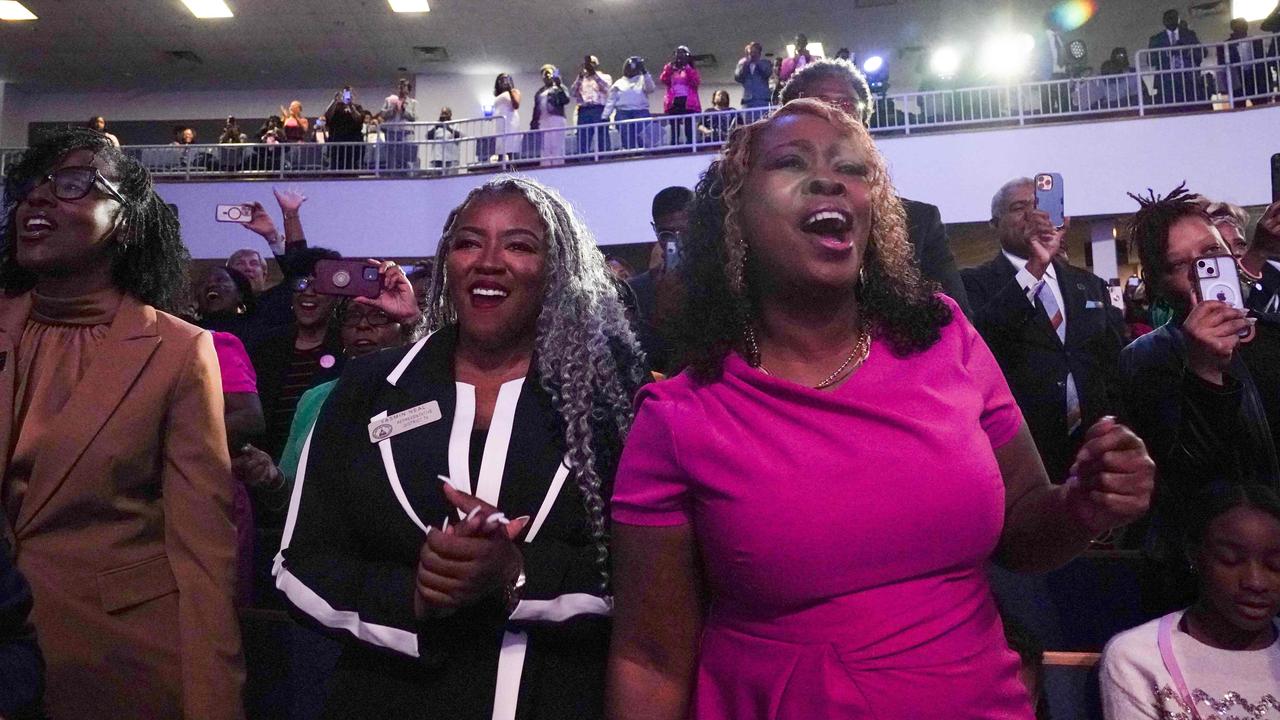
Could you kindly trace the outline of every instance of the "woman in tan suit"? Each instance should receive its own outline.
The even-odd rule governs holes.
[[[189,257],[181,242],[175,216],[156,195],[148,172],[96,133],[72,129],[34,145],[7,174],[0,252],[0,497],[5,527],[13,533],[18,565],[34,588],[33,618],[48,665],[46,707],[52,718],[241,718],[243,674],[238,623],[232,604],[236,542],[231,516],[232,489],[217,361],[209,334],[160,310],[176,305]]]

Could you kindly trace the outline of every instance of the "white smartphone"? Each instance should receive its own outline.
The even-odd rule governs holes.
[[[1193,286],[1198,301],[1213,300],[1223,302],[1235,309],[1246,311],[1237,266],[1234,257],[1227,255],[1215,255],[1196,258],[1193,271],[1194,282]],[[1246,337],[1251,332],[1247,329],[1239,333],[1241,337]]]
[[[220,204],[216,206],[215,219],[219,222],[230,222],[246,224],[252,221],[253,211],[253,206],[245,204],[236,204],[232,205]]]

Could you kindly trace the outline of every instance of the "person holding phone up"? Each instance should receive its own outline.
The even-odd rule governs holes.
[[[1116,367],[1125,336],[1122,315],[1111,305],[1108,285],[1100,278],[1059,258],[1068,220],[1064,217],[1062,227],[1055,227],[1046,207],[1038,207],[1035,182],[1030,178],[1017,178],[1006,183],[991,199],[991,222],[999,244],[995,257],[980,266],[960,271],[973,312],[974,324],[996,358],[1021,409],[1050,478],[1055,482],[1065,481],[1088,428],[1104,416],[1120,412]]]
[[[687,46],[681,45],[676,48],[671,59],[662,69],[659,79],[667,88],[664,100],[664,112],[670,116],[686,115],[700,113],[702,109],[698,94],[701,77],[694,64],[691,53]],[[692,142],[694,138],[694,124],[692,118],[676,120],[671,123],[671,143],[677,145]]]
[[[337,92],[323,114],[328,132],[327,138],[329,166],[334,169],[362,169],[364,160],[364,108],[356,103],[350,86],[345,86]]]
[[[1127,229],[1132,247],[1137,248],[1151,301],[1163,300],[1173,308],[1173,319],[1131,343],[1121,354],[1122,393],[1126,414],[1138,434],[1146,440],[1162,474],[1162,492],[1158,495],[1153,520],[1152,555],[1162,561],[1159,570],[1169,589],[1189,586],[1186,568],[1177,551],[1180,533],[1195,510],[1195,497],[1209,478],[1218,477],[1235,484],[1261,484],[1280,489],[1280,463],[1277,458],[1280,424],[1280,327],[1268,313],[1251,318],[1245,311],[1215,299],[1197,300],[1193,273],[1197,258],[1229,254],[1215,225],[1183,185],[1163,197],[1133,195],[1140,207]],[[1171,610],[1179,600],[1176,593],[1156,602]]]

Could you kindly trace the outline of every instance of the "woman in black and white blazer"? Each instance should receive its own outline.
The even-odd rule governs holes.
[[[632,416],[631,399],[643,376],[642,357],[603,257],[585,228],[555,191],[525,179],[501,178],[476,189],[450,217],[440,244],[426,322],[432,333],[408,348],[379,353],[349,363],[304,448],[274,577],[301,619],[347,640],[325,715],[337,718],[600,718],[610,610],[606,518],[614,468]]]

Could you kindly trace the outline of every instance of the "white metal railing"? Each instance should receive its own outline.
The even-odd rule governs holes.
[[[474,118],[442,123],[424,122],[385,124],[367,142],[325,143],[127,146],[123,149],[163,179],[246,177],[366,176],[381,177],[432,176],[703,151],[718,148],[736,125],[753,122],[771,111],[763,108],[651,117],[527,131],[506,128],[503,117]],[[871,131],[877,135],[948,131],[961,127],[1004,127],[1047,122],[1068,122],[1091,118],[1138,116],[1175,109],[1225,109],[1280,100],[1280,34],[1237,41],[1136,52],[1136,72],[981,87],[928,90],[875,97]],[[20,149],[0,149],[0,174]]]

